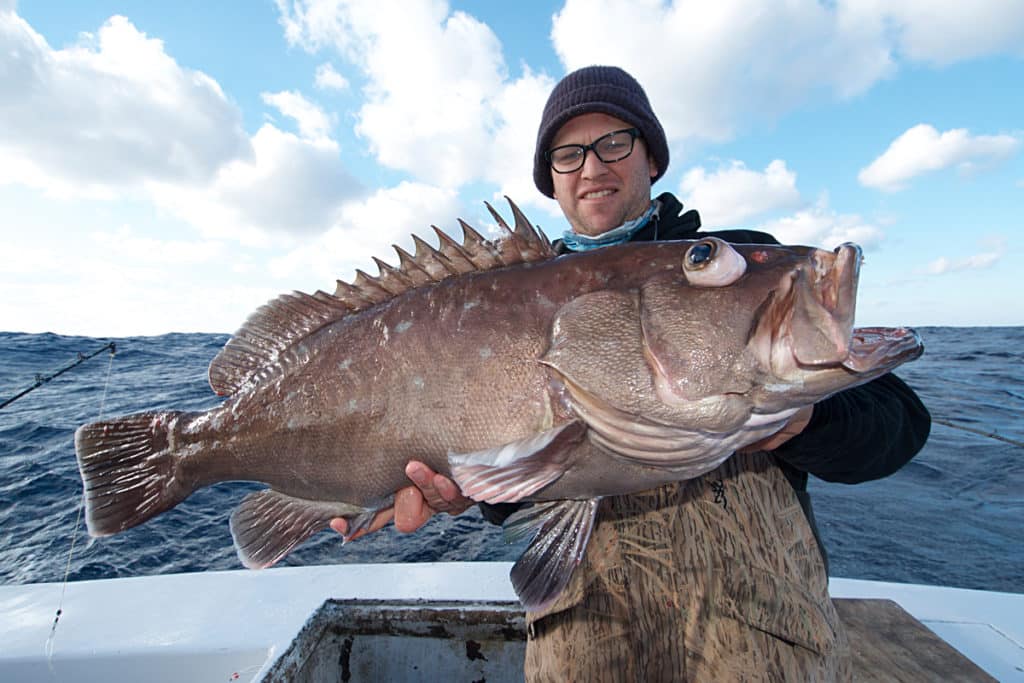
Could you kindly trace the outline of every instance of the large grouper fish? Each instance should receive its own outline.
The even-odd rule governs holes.
[[[849,243],[831,251],[799,246],[735,245],[710,236],[691,241],[632,243],[560,256],[513,204],[514,229],[488,205],[503,234],[489,241],[460,220],[465,236],[461,245],[437,229],[437,249],[415,237],[415,256],[398,248],[399,267],[377,260],[378,277],[359,271],[352,284],[339,282],[335,293],[285,294],[256,310],[208,368],[210,385],[228,400],[205,412],[153,411],[84,425],[75,438],[91,536],[119,533],[175,506],[199,488],[229,479],[264,482],[269,488],[246,496],[229,522],[239,557],[250,569],[270,566],[337,516],[348,519],[351,533],[368,525],[375,512],[392,504],[395,491],[409,484],[403,467],[414,458],[453,478],[469,498],[489,502],[533,501],[506,521],[508,538],[535,537],[512,570],[512,581],[525,607],[536,610],[558,596],[583,555],[602,496],[635,492],[707,473],[738,449],[776,432],[799,408],[871,379],[922,353],[919,335],[907,328],[852,328],[861,249]]]

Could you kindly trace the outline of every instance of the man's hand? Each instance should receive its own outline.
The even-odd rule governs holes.
[[[436,473],[420,461],[410,461],[405,468],[406,474],[415,485],[403,488],[396,493],[394,506],[378,512],[369,528],[358,532],[351,537],[347,536],[348,524],[344,518],[334,518],[329,525],[349,541],[369,533],[376,531],[385,526],[393,519],[396,527],[400,532],[409,533],[420,528],[437,512],[447,512],[452,515],[460,514],[473,504],[472,500],[463,496],[457,486],[448,478]]]
[[[772,435],[738,450],[741,453],[751,453],[761,451],[771,451],[782,445],[803,431],[809,423],[813,414],[813,405],[799,409],[779,431]]]

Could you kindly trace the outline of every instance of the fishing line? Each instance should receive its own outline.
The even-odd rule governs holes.
[[[932,421],[937,424],[964,431],[1001,441],[1019,447],[1024,448],[1024,442],[1003,436],[994,432],[989,432],[955,424],[945,420],[933,418]]]
[[[52,674],[56,675],[52,665],[52,659],[57,627],[63,612],[63,606],[70,573],[73,556],[78,536],[85,496],[84,489],[79,498],[73,532],[63,579],[61,593],[51,630],[44,647],[48,666]],[[112,343],[105,347],[110,349],[109,359],[97,420],[102,419],[112,371],[112,364],[116,350],[116,346]]]

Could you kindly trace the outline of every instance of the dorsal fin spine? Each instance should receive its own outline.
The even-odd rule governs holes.
[[[250,316],[211,364],[209,374],[210,384],[219,395],[230,395],[250,382],[259,382],[278,373],[294,360],[287,352],[314,332],[346,316],[365,310],[415,288],[440,282],[462,273],[487,270],[519,263],[547,260],[556,256],[547,238],[533,227],[510,199],[516,227],[512,230],[489,203],[487,207],[505,233],[495,242],[487,241],[472,227],[460,220],[464,237],[461,245],[437,227],[439,245],[436,249],[414,234],[415,256],[395,246],[400,261],[397,268],[375,258],[380,275],[375,278],[358,269],[353,283],[338,280],[334,295],[319,290],[311,295],[298,292],[282,295],[261,307]]]
[[[459,224],[463,231],[463,248],[477,269],[486,270],[503,265],[508,265],[501,260],[499,251],[487,240],[482,237],[478,232],[459,218]]]
[[[494,208],[490,203],[485,201],[485,205],[488,210],[500,228],[507,234],[512,232],[505,220]]]
[[[382,287],[376,279],[361,270],[357,269],[355,278],[352,284],[362,292],[365,296],[376,304],[386,300],[392,297],[392,293]]]
[[[435,249],[422,240],[419,236],[413,235],[413,239],[416,249],[415,261],[419,264],[430,274],[435,281],[439,281],[449,276],[459,274],[460,271],[453,266]]]
[[[551,244],[544,232],[535,228],[530,222],[526,216],[512,200],[506,196],[506,199],[510,205],[514,218],[515,227],[514,232],[536,248],[543,252],[549,252],[553,251]]]
[[[400,270],[393,267],[376,257],[372,257],[380,272],[376,281],[393,295],[399,294],[416,286],[416,284]]]
[[[417,286],[433,281],[431,275],[419,264],[415,260],[410,254],[397,245],[391,245],[398,255],[401,271]]]
[[[459,274],[475,271],[481,269],[475,261],[472,253],[467,247],[465,242],[461,245],[439,228],[432,226],[438,238],[439,244],[438,251],[441,256],[446,259],[448,264],[457,270]]]
[[[336,290],[334,296],[344,302],[354,312],[374,304],[368,299],[356,288],[352,285],[344,281],[338,280]]]

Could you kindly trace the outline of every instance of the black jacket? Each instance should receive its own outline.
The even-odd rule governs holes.
[[[931,419],[927,410],[910,387],[890,373],[863,385],[840,392],[816,404],[810,422],[802,432],[772,452],[795,491],[817,537],[818,532],[807,492],[808,473],[830,482],[853,484],[885,477],[901,468],[922,448],[930,432]],[[631,241],[694,239],[706,235],[715,236],[733,243],[780,244],[768,233],[741,229],[700,232],[701,222],[696,210],[683,211],[682,203],[668,192],[657,197],[662,206],[657,216],[634,236]],[[481,510],[489,521],[500,524],[519,504],[482,505]],[[559,240],[555,248],[565,251]]]

